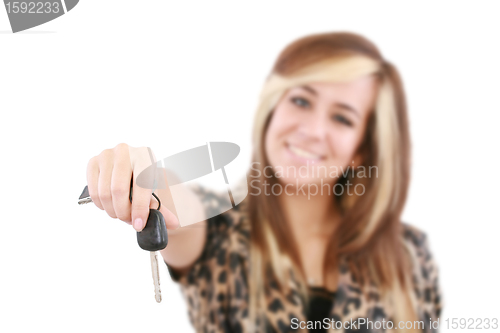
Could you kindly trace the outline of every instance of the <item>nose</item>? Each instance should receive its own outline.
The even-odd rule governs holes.
[[[328,120],[326,114],[328,112],[317,109],[313,109],[315,110],[311,110],[307,117],[303,118],[299,128],[299,132],[306,137],[312,139],[320,141],[326,138],[327,132],[327,128]]]

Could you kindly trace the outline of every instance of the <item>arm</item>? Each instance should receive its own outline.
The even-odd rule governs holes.
[[[175,229],[167,229],[169,238],[167,247],[160,252],[165,262],[172,268],[181,274],[185,273],[191,267],[201,254],[205,246],[207,230],[207,221],[199,216],[205,216],[204,208],[200,199],[195,193],[186,186],[180,188],[175,192],[177,200],[189,205],[190,216],[186,216],[183,225],[187,221],[196,221],[202,219],[199,222]],[[171,192],[169,187],[165,185],[166,189],[160,189],[156,192],[162,203],[161,211],[166,220],[171,218],[178,219]],[[162,170],[163,172],[166,180],[166,171]],[[169,173],[170,178],[175,176]]]
[[[136,231],[141,231],[148,218],[150,208],[158,209],[158,203],[152,195],[152,190],[147,183],[153,180],[152,174],[144,174],[145,178],[141,180],[142,186],[137,185],[137,177],[150,166],[152,157],[147,147],[134,148],[122,143],[111,149],[106,149],[96,156],[91,158],[87,166],[87,182],[90,197],[96,206],[107,213],[112,218],[119,219],[132,225]],[[162,202],[160,210],[164,217],[169,237],[168,247],[161,252],[165,261],[173,267],[181,270],[189,268],[201,254],[204,246],[206,231],[206,225],[204,209],[199,198],[185,186],[178,194],[176,190],[176,200],[184,205],[189,205],[188,216],[183,216],[183,223],[198,221],[203,221],[186,227],[179,228],[179,222],[168,185],[165,170],[161,168],[163,178],[159,181],[164,182],[157,194]],[[129,199],[131,178],[133,182],[132,204]]]

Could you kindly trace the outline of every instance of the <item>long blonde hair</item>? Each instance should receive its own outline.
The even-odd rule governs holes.
[[[309,82],[334,82],[349,81],[365,75],[374,75],[380,83],[375,107],[368,120],[367,131],[358,151],[364,156],[363,167],[377,166],[378,176],[373,178],[341,176],[338,182],[362,183],[366,190],[362,196],[332,196],[341,210],[342,217],[336,228],[328,247],[323,265],[324,282],[328,272],[337,269],[342,259],[346,261],[355,279],[363,285],[371,282],[377,284],[388,301],[394,308],[398,319],[412,320],[416,318],[415,301],[412,294],[411,265],[401,241],[401,225],[400,218],[407,195],[410,173],[410,145],[405,96],[401,79],[395,67],[384,59],[375,45],[360,35],[344,32],[316,34],[301,38],[288,45],[280,54],[263,87],[254,121],[252,162],[260,168],[260,173],[253,168],[247,179],[261,178],[259,184],[264,184],[264,168],[269,165],[264,146],[264,139],[274,108],[287,89]],[[292,267],[297,273],[301,293],[307,298],[305,273],[301,264],[295,241],[288,227],[277,197],[249,195],[249,217],[252,229],[251,238],[250,321],[257,319],[260,323],[264,315],[264,282],[270,275],[275,279],[283,293],[287,292],[287,271]],[[277,183],[276,177],[266,180]]]

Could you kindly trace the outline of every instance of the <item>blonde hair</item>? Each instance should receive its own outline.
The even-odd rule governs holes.
[[[417,315],[411,277],[411,251],[407,251],[401,241],[400,217],[406,198],[409,180],[410,146],[405,97],[400,77],[395,67],[383,59],[375,45],[363,37],[352,33],[339,32],[312,35],[296,40],[282,51],[263,87],[254,120],[253,135],[253,162],[258,162],[262,171],[269,164],[264,147],[265,134],[274,109],[282,96],[288,89],[310,82],[347,82],[363,76],[372,75],[379,79],[379,88],[375,107],[368,121],[367,132],[359,150],[364,156],[364,165],[377,165],[380,174],[375,178],[352,178],[351,183],[362,182],[367,190],[363,196],[342,196],[335,199],[342,212],[342,219],[335,231],[325,257],[323,273],[326,281],[327,272],[336,269],[344,259],[355,277],[362,285],[371,281],[380,286],[387,304],[395,310],[395,318],[402,320],[415,320]],[[252,227],[251,243],[250,320],[262,322],[266,305],[264,299],[265,279],[275,278],[282,292],[286,292],[290,286],[288,273],[292,267],[297,272],[300,292],[307,298],[305,276],[294,241],[276,197],[249,196],[249,216]],[[264,176],[250,172],[248,179]]]

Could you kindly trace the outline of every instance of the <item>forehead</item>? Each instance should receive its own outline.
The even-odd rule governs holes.
[[[376,97],[378,85],[377,80],[374,76],[364,76],[348,82],[312,82],[291,88],[289,93],[302,92],[328,103],[347,103],[353,106],[357,109],[366,111],[371,109]]]

